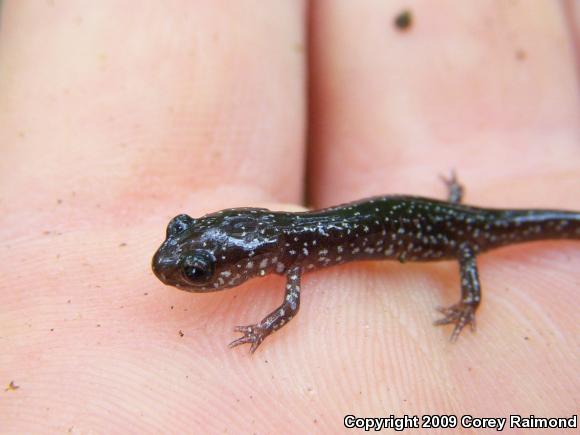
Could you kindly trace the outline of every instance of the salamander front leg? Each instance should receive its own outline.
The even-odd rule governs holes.
[[[457,178],[455,171],[453,170],[450,177],[448,178],[444,176],[440,177],[445,184],[448,190],[448,201],[455,204],[458,204],[462,202],[464,191],[463,185],[460,184]]]
[[[230,348],[247,343],[251,343],[250,353],[253,353],[267,336],[280,328],[294,317],[298,313],[300,302],[300,288],[301,268],[296,266],[289,269],[286,275],[287,279],[284,302],[279,307],[264,318],[257,324],[245,326],[236,326],[235,331],[245,334],[229,344]]]
[[[450,337],[450,341],[456,341],[463,328],[469,323],[473,332],[475,329],[475,313],[481,301],[481,289],[478,274],[475,255],[471,247],[467,246],[461,248],[459,261],[460,265],[461,289],[461,301],[450,307],[437,309],[445,316],[441,319],[436,321],[435,325],[455,324],[455,327]]]

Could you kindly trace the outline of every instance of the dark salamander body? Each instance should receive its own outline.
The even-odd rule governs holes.
[[[251,343],[252,353],[266,337],[292,319],[299,310],[301,276],[304,272],[356,260],[436,261],[453,259],[459,261],[461,278],[461,299],[457,304],[442,310],[444,317],[435,324],[456,324],[450,339],[455,340],[466,324],[474,325],[474,315],[482,297],[476,263],[477,255],[491,249],[522,242],[553,239],[580,239],[580,212],[551,210],[510,210],[479,208],[459,204],[462,194],[461,186],[453,179],[448,181],[450,195],[449,202],[411,196],[388,196],[376,197],[322,210],[298,213],[278,212],[256,208],[227,209],[195,219],[185,215],[176,216],[168,225],[166,239],[154,256],[152,266],[157,277],[166,284],[192,292],[210,292],[236,286],[253,277],[276,273],[287,277],[284,302],[257,324],[235,328],[244,335],[230,344]]]

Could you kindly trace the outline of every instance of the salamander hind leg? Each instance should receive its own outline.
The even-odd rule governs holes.
[[[460,251],[460,256],[459,260],[460,266],[461,288],[461,300],[457,303],[447,308],[439,308],[439,310],[445,317],[436,321],[434,325],[456,324],[450,337],[450,341],[456,341],[463,328],[469,323],[473,332],[475,329],[475,313],[481,301],[481,289],[478,274],[475,255],[472,248],[468,246],[463,246]]]
[[[448,190],[448,201],[455,204],[458,204],[462,202],[464,192],[464,188],[462,184],[460,184],[457,178],[456,173],[453,169],[449,178],[444,176],[440,176],[440,177],[446,186]]]
[[[300,302],[300,287],[301,269],[297,266],[289,269],[287,273],[287,281],[284,302],[277,308],[256,324],[245,326],[236,326],[235,331],[240,332],[244,335],[228,344],[232,348],[242,344],[251,343],[250,352],[253,353],[267,336],[280,328],[291,320],[298,313]]]

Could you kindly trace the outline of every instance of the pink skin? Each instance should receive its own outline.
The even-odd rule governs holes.
[[[271,433],[280,430],[309,432],[340,429],[345,413],[369,416],[442,413],[506,416],[510,413],[565,416],[577,411],[578,372],[577,309],[580,250],[575,242],[540,243],[509,248],[480,257],[483,296],[476,335],[465,331],[454,346],[447,342],[451,327],[433,328],[434,306],[454,303],[460,291],[456,264],[358,263],[304,276],[301,311],[291,323],[268,339],[252,357],[245,348],[227,349],[235,325],[255,322],[281,302],[284,282],[279,276],[256,280],[226,292],[194,295],[161,285],[148,267],[169,218],[184,211],[194,216],[225,207],[248,205],[297,209],[304,186],[307,154],[310,205],[323,206],[380,193],[408,193],[445,197],[438,175],[455,167],[466,188],[466,202],[491,206],[580,208],[580,108],[573,22],[580,15],[574,2],[503,3],[413,2],[414,24],[406,33],[396,32],[391,22],[399,10],[393,2],[314,1],[307,21],[307,6],[298,1],[264,2],[147,2],[137,9],[117,2],[40,2],[4,1],[0,26],[0,255],[3,280],[0,295],[0,382],[20,388],[0,392],[0,422],[7,433],[93,433],[224,431]],[[305,99],[306,73],[310,76],[310,98]]]

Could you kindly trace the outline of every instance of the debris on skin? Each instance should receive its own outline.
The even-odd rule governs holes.
[[[397,29],[401,31],[405,31],[409,29],[412,25],[412,14],[409,10],[405,10],[401,12],[395,17],[394,23]]]
[[[179,330],[179,336],[182,337],[184,336],[184,334],[182,330]]]
[[[19,386],[15,385],[14,381],[11,381],[7,387],[5,388],[5,392],[10,391],[15,391],[20,388]]]

